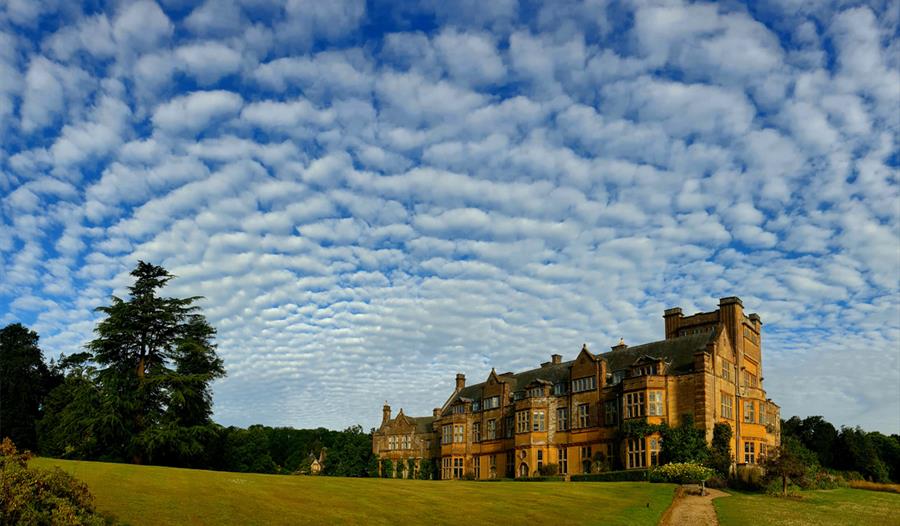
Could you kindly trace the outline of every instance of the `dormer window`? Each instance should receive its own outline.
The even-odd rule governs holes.
[[[616,385],[620,383],[621,383],[625,376],[625,371],[619,370],[621,371],[616,371],[612,374],[612,378],[611,385]]]
[[[472,402],[472,412],[476,412],[481,410],[481,400],[476,400]]]
[[[541,387],[536,387],[528,390],[528,397],[531,398],[535,398],[543,396],[543,388]]]
[[[518,391],[513,393],[513,400],[515,401],[522,400],[524,397],[524,392],[520,391]]]
[[[652,375],[656,374],[656,364],[650,364],[648,365],[644,365],[633,368],[633,376],[637,377],[639,376]]]
[[[592,390],[596,389],[596,378],[593,376],[587,376],[589,377],[580,378],[572,381],[572,392],[576,393],[586,391]]]
[[[557,396],[564,395],[568,393],[568,386],[566,382],[558,382],[553,387],[553,394]]]
[[[464,414],[465,412],[465,406],[462,404],[457,404],[452,407],[452,414]]]

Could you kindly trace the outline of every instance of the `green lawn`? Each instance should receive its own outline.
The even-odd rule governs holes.
[[[735,493],[731,496],[713,500],[721,526],[751,525],[755,526],[784,525],[796,526],[807,525],[813,526],[848,525],[883,526],[900,526],[900,495],[890,493],[851,489],[804,491],[802,500],[778,498],[759,494],[749,494]]]
[[[655,525],[672,500],[674,486],[667,484],[629,483],[562,483],[419,481],[245,474],[35,458],[31,465],[42,467],[59,466],[88,484],[97,501],[98,508],[130,524],[375,524],[555,524]]]

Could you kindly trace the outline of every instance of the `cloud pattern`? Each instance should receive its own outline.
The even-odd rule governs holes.
[[[39,331],[47,354],[74,353],[91,337],[96,307],[122,291],[138,258],[160,263],[179,276],[167,293],[202,296],[230,376],[215,385],[215,418],[222,423],[306,426],[376,425],[382,400],[425,415],[449,393],[457,371],[478,382],[491,370],[529,369],[555,352],[572,358],[584,342],[598,352],[619,340],[636,343],[662,338],[662,309],[680,304],[687,312],[712,309],[720,296],[737,295],[764,319],[765,386],[787,415],[823,414],[832,422],[900,432],[900,220],[898,133],[900,129],[900,43],[895,3],[753,2],[747,5],[668,2],[436,2],[247,0],[92,2],[90,10],[70,2],[9,0],[0,11],[0,323],[23,321]]]

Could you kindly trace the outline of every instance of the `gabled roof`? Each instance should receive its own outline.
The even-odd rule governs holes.
[[[669,373],[676,374],[692,371],[694,361],[694,353],[705,350],[708,344],[716,340],[719,331],[717,330],[648,343],[607,352],[596,356],[607,361],[609,372],[627,369],[643,358],[654,360],[662,360],[668,363]],[[553,384],[569,380],[569,370],[576,360],[554,364],[548,364],[542,367],[515,374],[506,373],[498,376],[499,380],[508,383],[513,392],[523,390],[528,385],[534,382],[543,381]],[[481,399],[481,394],[486,382],[467,386],[450,398],[444,407],[448,408],[461,399],[465,401]],[[582,352],[590,352],[583,349]]]
[[[429,433],[433,432],[432,424],[434,420],[434,416],[428,416],[426,417],[414,417],[410,419],[414,421],[416,428],[416,433]]]
[[[717,330],[670,339],[658,341],[608,352],[599,355],[608,362],[608,370],[611,372],[628,368],[644,357],[665,360],[669,365],[669,372],[674,374],[692,371],[694,360],[694,353],[705,349],[709,343],[713,342],[717,335]]]
[[[402,408],[397,416],[387,422],[387,424],[378,429],[381,433],[385,428],[393,428],[396,424],[400,424],[406,427],[413,427],[415,433],[433,433],[432,425],[434,418],[433,416],[421,417],[411,417],[403,413]]]
[[[542,381],[552,384],[568,380],[570,367],[575,361],[569,361],[556,364],[551,364],[535,369],[516,374],[509,374],[499,375],[500,380],[508,384],[513,392],[523,390],[528,385],[534,382]],[[453,396],[445,407],[449,407],[461,399],[478,400],[482,398],[482,390],[487,382],[482,382],[464,388]]]

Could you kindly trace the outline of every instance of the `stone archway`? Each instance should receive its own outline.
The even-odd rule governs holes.
[[[527,464],[523,462],[523,463],[520,464],[519,469],[519,477],[528,477],[529,475],[529,469]]]

